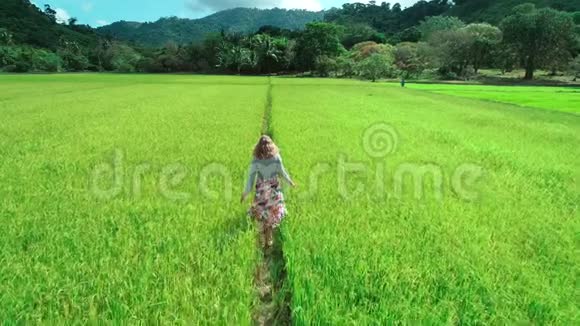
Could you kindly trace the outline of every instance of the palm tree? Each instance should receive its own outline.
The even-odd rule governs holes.
[[[283,56],[283,52],[279,48],[275,41],[277,41],[269,35],[265,34],[259,34],[252,37],[250,41],[251,46],[255,53],[256,53],[257,63],[260,67],[260,69],[266,69],[267,74],[270,74],[272,66],[280,61],[281,57]]]
[[[220,50],[218,54],[218,66],[227,69],[234,69],[240,75],[242,70],[247,67],[252,67],[255,65],[255,61],[252,55],[252,51],[251,50],[240,45],[233,45],[225,42],[220,46]]]
[[[4,28],[0,28],[0,45],[11,45],[13,42],[13,36],[8,30]]]

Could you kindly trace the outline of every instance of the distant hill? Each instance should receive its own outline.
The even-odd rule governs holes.
[[[0,0],[0,28],[8,30],[13,35],[14,41],[18,44],[25,44],[48,49],[55,50],[58,46],[61,40],[73,41],[81,45],[86,46],[97,42],[98,37],[90,27],[83,25],[72,25],[58,24],[54,17],[46,14],[27,0]]]
[[[109,36],[120,40],[129,41],[140,45],[153,46],[161,46],[170,41],[180,44],[186,44],[194,42],[201,42],[207,34],[221,31],[246,33],[257,31],[261,26],[269,25],[287,29],[301,29],[309,22],[324,20],[324,12],[312,12],[304,10],[268,9],[243,8],[236,8],[222,11],[200,19],[183,19],[175,17],[163,18],[155,22],[147,23],[121,21],[97,29],[98,34]]]
[[[550,7],[558,10],[571,12],[580,11],[580,0],[455,0],[456,5],[451,8],[447,14],[458,17],[467,22],[486,22],[494,24],[498,24],[504,18],[511,13],[512,8],[523,3],[532,3],[539,7]]]

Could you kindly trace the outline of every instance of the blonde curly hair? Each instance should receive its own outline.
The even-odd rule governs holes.
[[[266,135],[262,135],[254,149],[254,153],[253,154],[256,159],[263,160],[270,159],[274,157],[279,154],[279,149],[270,137]]]

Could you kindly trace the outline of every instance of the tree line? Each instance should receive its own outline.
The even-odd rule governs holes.
[[[536,70],[545,69],[555,73],[569,71],[580,78],[580,12],[570,13],[548,8],[538,8],[533,4],[524,4],[514,7],[497,26],[485,23],[466,23],[456,17],[441,14],[451,7],[447,0],[421,1],[403,11],[399,5],[378,4],[372,1],[368,4],[345,4],[343,8],[328,11],[324,22],[309,23],[303,30],[287,30],[267,25],[250,34],[220,32],[207,35],[203,42],[184,45],[171,42],[160,48],[150,48],[133,45],[97,35],[87,26],[77,25],[74,18],[66,24],[67,29],[76,32],[76,39],[63,32],[51,46],[42,47],[23,44],[13,31],[7,28],[0,28],[0,69],[9,72],[49,71],[104,71],[166,73],[177,72],[255,74],[307,73],[319,76],[355,77],[373,80],[384,78],[417,78],[429,72],[434,78],[455,79],[467,79],[476,75],[481,68],[495,68],[505,72],[518,68],[526,69],[525,79],[533,79]],[[57,23],[52,9],[48,5],[41,15],[56,25],[65,26]]]

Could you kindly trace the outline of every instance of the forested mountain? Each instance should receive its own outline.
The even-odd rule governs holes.
[[[221,11],[201,19],[199,21],[212,25],[218,25],[226,30],[226,32],[254,32],[263,26],[275,26],[280,28],[292,30],[304,28],[306,24],[315,21],[321,21],[324,17],[324,12],[313,12],[305,10],[289,10],[276,8],[272,9],[238,8]]]
[[[153,23],[142,23],[121,21],[97,29],[98,33],[125,41],[129,41],[139,45],[154,46],[161,46],[170,41],[181,44],[197,43],[203,41],[207,34],[223,31],[229,33],[249,33],[257,31],[261,27],[267,25],[293,30],[298,29],[303,29],[306,23],[323,20],[324,12],[312,12],[303,10],[236,8],[219,12],[201,19],[183,19],[175,17],[163,18]]]
[[[347,26],[347,32],[357,33],[356,41],[362,38],[370,39],[372,35],[382,34],[391,43],[396,43],[400,41],[417,41],[420,35],[416,28],[425,18],[439,15],[456,17],[467,23],[483,22],[497,25],[507,16],[511,14],[513,8],[520,4],[529,3],[535,4],[537,8],[551,7],[558,10],[571,12],[580,11],[580,0],[573,1],[567,0],[441,0],[426,1],[422,0],[410,7],[404,9],[397,3],[392,5],[386,2],[377,1],[369,4],[357,3],[346,3],[339,9],[335,8],[326,12],[325,21]]]
[[[533,3],[539,8],[550,7],[558,10],[571,12],[580,11],[580,0],[455,0],[455,6],[449,10],[448,15],[456,16],[467,22],[486,22],[494,24],[498,23],[510,13],[512,8],[523,3]]]
[[[59,44],[65,41],[87,46],[96,42],[98,37],[90,27],[83,25],[75,25],[74,21],[69,24],[57,24],[55,16],[56,13],[49,6],[42,11],[27,0],[1,0],[0,5],[0,30],[3,29],[10,33],[13,43],[26,44],[47,49],[54,50],[58,48]]]
[[[155,22],[149,23],[144,23],[124,21],[120,21],[97,29],[97,33],[101,35],[123,41],[129,42],[140,46],[159,47],[169,42],[174,42],[178,44],[187,44],[201,41],[210,33],[220,31],[220,27],[216,25],[212,25],[188,19],[181,19],[174,16],[169,18],[162,18]]]

